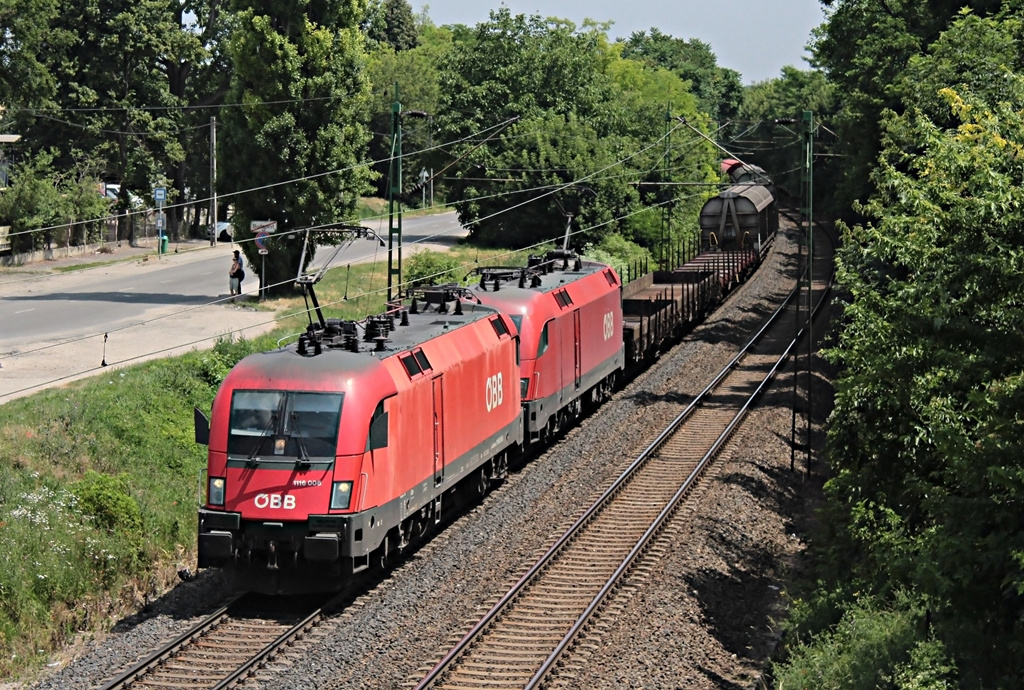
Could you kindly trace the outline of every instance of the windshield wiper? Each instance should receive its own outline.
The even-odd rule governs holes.
[[[256,457],[261,450],[264,442],[267,437],[276,427],[277,414],[272,414],[269,421],[256,442],[247,460],[247,465],[251,467],[257,467],[259,462]]]
[[[292,412],[291,417],[293,433],[292,437],[296,439],[299,452],[297,465],[299,469],[307,469],[312,466],[309,460],[309,455],[305,447],[299,422],[298,413]]]

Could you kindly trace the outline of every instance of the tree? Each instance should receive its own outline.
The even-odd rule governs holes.
[[[638,60],[667,69],[691,84],[691,91],[697,97],[699,109],[708,114],[711,120],[720,123],[735,118],[742,98],[743,89],[738,71],[718,66],[716,57],[708,44],[698,39],[682,40],[665,34],[653,27],[649,32],[635,32],[624,42],[623,57]]]
[[[58,173],[52,169],[53,154],[43,152],[13,167],[11,173],[12,185],[0,193],[0,222],[11,225],[11,245],[14,253],[48,248],[53,243],[66,246],[83,244],[98,237],[102,230],[100,224],[84,222],[103,215],[107,200],[96,193],[96,167],[94,162],[81,161],[71,170]]]
[[[371,86],[370,117],[369,127],[373,135],[369,151],[376,173],[376,195],[386,197],[389,184],[388,173],[391,153],[392,106],[395,100],[395,84],[398,85],[400,102],[403,111],[418,111],[427,113],[429,117],[416,120],[406,118],[403,122],[403,154],[409,155],[426,148],[433,140],[431,129],[439,107],[440,91],[438,68],[439,62],[452,44],[452,33],[446,30],[431,27],[424,32],[424,37],[415,48],[397,51],[388,45],[379,45],[368,55],[367,72]],[[418,159],[408,159],[402,164],[407,171],[418,170],[429,165]],[[419,198],[412,198],[408,201],[415,204]]]
[[[856,608],[855,598],[871,597],[883,609],[903,590],[928,610],[920,641],[935,639],[952,655],[962,688],[1015,687],[1024,682],[1024,551],[1019,508],[1024,495],[1024,443],[1018,429],[1024,391],[1024,286],[1020,279],[1024,241],[1024,137],[1024,73],[1017,66],[1024,43],[1024,15],[1012,4],[999,20],[963,13],[924,54],[911,58],[904,72],[929,85],[927,90],[907,90],[899,112],[885,111],[881,124],[882,154],[870,181],[876,191],[860,210],[870,221],[848,231],[838,274],[849,295],[838,345],[829,355],[842,367],[830,429],[829,536],[822,542],[822,588],[815,605],[841,614]]]
[[[160,59],[161,69],[165,72],[170,96],[189,109],[178,117],[181,125],[177,138],[180,149],[163,161],[164,169],[171,182],[170,198],[173,203],[167,209],[169,231],[175,237],[181,228],[184,209],[182,204],[198,197],[210,197],[210,126],[210,106],[221,103],[228,88],[231,71],[226,48],[230,16],[221,0],[186,0],[172,5],[172,22],[166,50]],[[206,207],[204,202],[193,215],[192,234],[198,234],[200,221],[200,207]]]
[[[8,107],[37,107],[53,92],[55,87],[53,76],[41,54],[48,43],[69,41],[73,39],[72,35],[51,31],[51,24],[60,14],[60,0],[0,0],[0,25],[5,29],[0,34],[0,103]]]
[[[362,162],[368,136],[364,123],[368,88],[363,70],[362,38],[357,26],[364,10],[360,0],[329,0],[296,7],[288,14],[271,0],[248,3],[236,0],[236,23],[229,48],[235,66],[228,99],[243,106],[225,111],[224,151],[218,170],[235,206],[236,228],[247,228],[251,220],[277,220],[278,234],[271,243],[262,282],[272,293],[290,288],[298,267],[303,240],[293,230],[341,222],[352,216],[359,196],[367,187],[369,172]],[[263,269],[253,243],[241,243],[252,268]],[[314,232],[311,248],[326,240]]]
[[[817,123],[825,122],[830,129],[839,111],[840,103],[833,85],[826,80],[822,72],[814,70],[800,70],[791,66],[784,66],[778,78],[767,80],[745,87],[737,123],[721,134],[724,146],[747,161],[760,166],[771,173],[775,185],[795,195],[799,193],[804,157],[803,141],[798,131],[804,110],[811,110]],[[838,211],[833,205],[833,192],[842,168],[841,158],[817,156],[814,161],[814,170],[816,199],[814,207],[834,217]],[[815,137],[816,154],[831,152],[835,142],[828,130],[819,129]]]
[[[66,0],[59,5],[60,11],[46,20],[46,39],[36,43],[36,63],[46,69],[47,78],[36,82],[39,88],[19,94],[26,99],[13,117],[24,142],[35,152],[55,151],[54,167],[71,170],[83,155],[103,160],[103,179],[120,183],[118,238],[134,242],[134,224],[128,214],[132,189],[147,197],[165,162],[179,159],[183,154],[175,135],[179,118],[158,63],[166,48],[171,25],[166,5],[159,0],[123,1],[96,4],[82,0]]]
[[[416,47],[418,42],[416,22],[413,15],[411,5],[405,0],[370,0],[364,22],[364,29],[368,38],[380,45],[387,45],[397,52],[408,50]]]
[[[439,154],[432,167],[445,171],[446,191],[473,237],[485,243],[523,247],[547,241],[560,241],[572,223],[575,244],[599,243],[604,236],[615,231],[644,244],[655,240],[634,235],[644,224],[635,221],[645,202],[656,203],[641,187],[668,168],[674,174],[704,180],[711,167],[706,149],[699,141],[667,166],[666,113],[671,102],[676,114],[700,124],[693,100],[680,80],[667,72],[621,59],[618,47],[609,46],[601,27],[587,26],[580,32],[569,22],[516,15],[502,8],[462,39],[457,38],[441,69],[440,137],[446,143],[444,157]]]
[[[945,30],[962,7],[971,8],[978,16],[988,16],[1000,10],[1003,0],[908,0],[900,2],[877,2],[873,0],[830,0],[822,3],[832,8],[825,23],[814,31],[813,50],[815,64],[823,69],[843,98],[843,109],[835,122],[841,146],[838,152],[843,158],[844,177],[836,189],[837,204],[852,219],[853,201],[866,199],[872,191],[870,175],[881,149],[880,114],[887,109],[902,113],[904,90],[895,88],[911,58],[918,55]]]

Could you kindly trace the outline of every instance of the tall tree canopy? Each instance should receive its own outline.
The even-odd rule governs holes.
[[[811,629],[826,630],[839,619],[862,675],[841,687],[908,687],[1015,688],[1024,684],[1024,536],[1020,526],[1024,496],[1024,445],[1020,411],[1024,402],[1024,136],[1024,69],[1024,10],[1011,1],[998,19],[963,12],[924,54],[909,58],[896,85],[901,95],[899,111],[885,111],[880,124],[882,153],[871,180],[875,192],[860,210],[870,221],[849,231],[839,265],[841,280],[849,294],[843,329],[831,357],[843,366],[828,436],[834,476],[828,483],[830,536],[822,542],[821,587],[811,606],[819,615]],[[782,681],[811,677],[827,688],[851,668],[849,656],[841,663],[821,662],[831,632],[797,651]],[[871,635],[887,656],[873,659]],[[911,678],[932,678],[931,684],[912,685]],[[889,625],[899,617],[910,621],[909,627]]]
[[[410,4],[405,0],[370,0],[364,22],[364,30],[368,38],[372,41],[382,45],[387,45],[395,51],[404,51],[415,47],[418,43],[418,33],[415,19]]]
[[[880,113],[886,109],[903,112],[902,90],[892,88],[900,81],[911,58],[922,53],[949,25],[961,8],[969,7],[979,16],[988,16],[1000,10],[1003,0],[905,0],[881,2],[874,0],[824,0],[823,4],[831,8],[825,23],[815,31],[813,50],[816,64],[820,66],[842,95],[844,107],[836,123],[844,159],[844,179],[836,190],[838,208],[851,209],[855,200],[865,200],[873,189],[869,176],[881,149]]]
[[[770,171],[776,185],[794,195],[799,193],[804,160],[803,140],[800,131],[803,110],[810,110],[818,123],[825,122],[830,129],[841,106],[834,87],[821,72],[814,70],[800,70],[792,66],[784,66],[780,77],[756,83],[745,88],[737,122],[719,135],[723,146],[748,161]],[[843,166],[840,158],[818,155],[814,161],[815,208],[835,215],[833,195],[835,182]],[[834,139],[827,130],[819,130],[816,137],[816,154],[826,153],[833,148]]]
[[[362,163],[368,136],[365,125],[368,86],[363,68],[364,54],[358,24],[364,10],[361,0],[319,0],[292,6],[289,13],[272,0],[237,0],[236,23],[229,48],[235,66],[228,98],[243,105],[225,111],[224,146],[219,167],[223,190],[235,204],[236,231],[246,232],[251,220],[273,220],[278,222],[278,235],[271,242],[263,284],[275,292],[290,287],[298,268],[303,241],[292,230],[340,222],[352,217],[359,196],[367,187],[370,173]],[[253,267],[262,269],[253,243],[241,244]],[[323,232],[311,235],[312,244],[330,241]]]
[[[669,171],[687,179],[705,179],[711,169],[707,148],[688,130],[685,153],[666,151],[666,132],[682,125],[665,120],[670,102],[674,114],[700,124],[694,100],[680,80],[665,71],[624,60],[596,26],[579,31],[568,22],[512,14],[503,8],[454,44],[442,66],[439,129],[448,154],[434,163],[435,170],[444,171],[447,189],[471,235],[484,242],[522,246],[560,239],[570,221],[574,228],[592,228],[574,243],[596,242],[609,233],[620,230],[630,240],[650,240],[639,217],[644,201],[640,185]]]
[[[685,81],[690,82],[692,92],[697,98],[699,109],[707,114],[712,121],[721,122],[735,118],[741,102],[743,89],[738,72],[719,66],[710,45],[698,39],[683,40],[663,33],[658,28],[653,28],[648,32],[634,32],[624,43],[623,57],[645,61],[652,65],[668,69]]]

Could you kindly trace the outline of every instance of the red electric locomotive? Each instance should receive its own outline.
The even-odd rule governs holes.
[[[442,495],[469,476],[481,490],[507,470],[507,455],[522,443],[517,334],[513,320],[493,308],[459,300],[460,289],[445,287],[423,291],[409,305],[360,323],[324,319],[313,296],[319,323],[311,324],[295,345],[246,357],[226,377],[216,397],[209,422],[197,411],[197,440],[209,443],[206,502],[199,512],[199,567],[220,566],[235,572],[241,586],[272,593],[338,588],[346,578],[408,545],[440,518]]]
[[[527,268],[494,267],[477,269],[481,281],[474,294],[481,302],[508,314],[518,327],[521,342],[520,393],[523,401],[525,433],[530,441],[543,441],[558,433],[566,424],[579,417],[584,401],[598,402],[609,396],[624,368],[624,355],[621,280],[612,268],[604,264],[584,260],[569,250],[555,250],[542,257],[530,257]]]

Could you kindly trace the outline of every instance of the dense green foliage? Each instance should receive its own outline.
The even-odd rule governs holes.
[[[270,293],[290,289],[304,244],[292,230],[341,222],[354,214],[357,197],[367,189],[368,171],[361,163],[367,137],[364,122],[368,86],[362,67],[362,38],[356,26],[364,11],[362,0],[335,0],[309,7],[296,6],[289,15],[274,3],[236,1],[236,27],[229,46],[235,69],[228,98],[245,105],[225,112],[225,146],[233,152],[221,167],[224,177],[248,192],[234,196],[236,227],[246,228],[255,220],[277,220],[277,234],[270,242],[263,284]],[[243,249],[251,266],[262,265],[253,243],[243,243]],[[310,246],[329,241],[325,235],[312,233]]]
[[[363,27],[368,39],[382,45],[386,45],[396,52],[407,50],[416,47],[418,40],[418,33],[411,6],[406,0],[369,0]]]
[[[149,572],[162,560],[174,561],[194,546],[199,473],[205,462],[204,448],[195,444],[192,434],[192,405],[209,410],[218,385],[234,363],[250,352],[271,347],[274,341],[267,338],[253,341],[219,342],[212,350],[112,372],[72,386],[5,403],[0,409],[0,546],[7,556],[0,561],[0,672],[8,676],[10,669],[63,641],[74,631],[94,624],[118,608],[104,601],[104,591],[114,598],[131,577]]]
[[[869,222],[849,229],[839,263],[840,279],[848,294],[842,331],[829,356],[842,367],[829,432],[829,454],[833,475],[828,484],[827,530],[818,540],[815,590],[807,592],[795,618],[798,643],[779,673],[796,687],[1011,688],[1024,685],[1024,532],[1021,528],[1024,469],[1021,424],[1024,372],[1024,104],[1024,7],[1008,1],[1004,15],[985,18],[962,12],[925,51],[912,56],[890,88],[890,97],[899,97],[898,109],[884,111],[877,123],[882,153],[871,175],[872,196],[857,208]]]
[[[417,180],[419,171],[429,166],[426,156],[417,154],[435,143],[432,134],[433,118],[439,111],[440,88],[438,72],[439,61],[452,44],[452,32],[445,28],[438,28],[428,23],[420,26],[418,46],[398,51],[389,43],[380,44],[368,54],[367,73],[371,84],[370,117],[369,128],[372,136],[369,151],[376,177],[376,196],[387,198],[391,181],[389,174],[392,152],[393,107],[396,83],[401,110],[428,114],[428,118],[405,116],[401,118],[403,142],[404,170],[403,190],[409,190],[411,180]],[[413,193],[406,203],[416,204],[423,198]]]
[[[12,168],[13,183],[0,197],[0,219],[10,219],[12,232],[12,249],[17,252],[38,249],[51,242],[59,245],[84,244],[98,236],[102,228],[99,222],[89,223],[81,222],[100,217],[107,207],[107,202],[97,194],[90,166],[84,165],[60,174],[51,168],[53,155],[45,152]],[[37,233],[31,231],[47,228]]]
[[[512,242],[521,247],[562,239],[568,226],[576,247],[616,232],[626,239],[649,247],[653,245],[646,222],[633,218],[648,206],[668,203],[677,196],[654,183],[665,181],[705,181],[715,176],[711,146],[668,114],[701,126],[706,124],[685,84],[669,71],[621,58],[621,46],[609,44],[600,29],[522,15],[514,16],[503,8],[467,36],[458,37],[442,63],[439,130],[445,140],[455,142],[433,167],[449,169],[447,187],[463,222],[477,241],[496,244]],[[677,218],[689,220],[691,226],[675,225],[677,232],[691,231],[702,197],[680,195],[670,207]],[[657,236],[665,235],[671,219],[665,219]]]
[[[911,58],[922,53],[944,31],[961,8],[969,7],[979,16],[987,16],[1001,8],[1003,0],[900,0],[896,2],[878,2],[874,0],[827,0],[822,3],[832,8],[825,23],[817,29],[814,50],[815,61],[842,96],[842,108],[834,124],[841,146],[838,152],[843,156],[843,177],[836,189],[836,206],[851,217],[855,201],[866,199],[872,189],[871,175],[881,148],[881,114],[885,109],[902,112],[904,90],[893,86],[902,80]]]
[[[800,70],[787,65],[782,69],[780,77],[756,83],[746,88],[736,123],[723,129],[720,135],[724,146],[744,160],[760,166],[771,173],[774,184],[795,197],[799,195],[804,155],[802,114],[806,109],[812,112],[816,123],[814,171],[815,205],[819,217],[837,217],[835,187],[843,172],[844,159],[833,155],[836,141],[830,130],[842,105],[835,89],[820,71]]]
[[[743,97],[743,88],[740,81],[740,74],[734,70],[720,67],[710,45],[698,39],[683,40],[665,34],[653,27],[649,32],[634,32],[624,43],[622,55],[627,58],[638,60],[650,65],[667,69],[690,85],[690,90],[697,99],[699,109],[708,115],[712,121],[721,123],[736,117]]]

